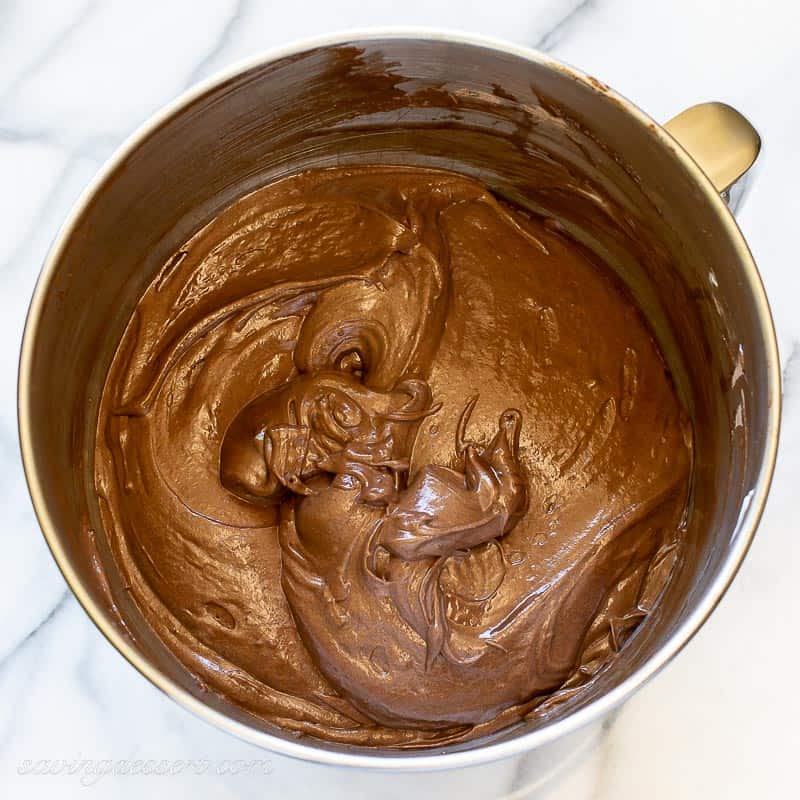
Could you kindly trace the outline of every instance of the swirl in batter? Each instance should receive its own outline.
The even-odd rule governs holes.
[[[423,747],[474,738],[551,710],[584,690],[650,614],[680,553],[691,462],[691,431],[654,340],[637,308],[610,271],[562,233],[557,224],[504,204],[473,180],[440,171],[386,167],[310,171],[266,186],[226,209],[174,254],[141,298],[109,372],[102,400],[96,451],[96,487],[114,555],[133,598],[156,633],[203,685],[244,709],[286,729],[350,744]]]

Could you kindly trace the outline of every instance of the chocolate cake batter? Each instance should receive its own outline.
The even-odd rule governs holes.
[[[96,448],[96,488],[116,559],[130,592],[151,626],[202,685],[273,724],[333,741],[374,746],[421,747],[474,738],[551,709],[585,689],[648,618],[680,553],[691,462],[691,431],[654,341],[637,308],[606,266],[596,263],[550,219],[538,219],[501,202],[475,181],[454,174],[411,168],[367,167],[307,172],[266,186],[226,209],[173,255],[142,297],[121,342],[104,389]]]

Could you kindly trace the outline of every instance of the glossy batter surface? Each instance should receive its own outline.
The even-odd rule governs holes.
[[[121,342],[104,389],[96,448],[96,487],[115,558],[136,603],[159,636],[208,689],[278,726],[339,742],[380,746],[421,747],[478,737],[533,715],[544,715],[585,688],[647,619],[679,555],[691,460],[691,432],[661,357],[641,315],[607,268],[594,262],[549,219],[537,219],[504,204],[473,180],[445,172],[382,167],[307,172],[262,188],[225,210],[174,254],[142,297]]]

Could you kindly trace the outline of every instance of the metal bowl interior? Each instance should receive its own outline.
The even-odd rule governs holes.
[[[19,380],[19,421],[23,459],[36,512],[54,557],[84,608],[115,647],[153,683],[193,712],[240,737],[280,753],[326,763],[394,769],[420,769],[476,764],[542,746],[607,713],[670,660],[702,624],[730,583],[755,531],[768,491],[777,445],[781,378],[770,314],[756,267],[730,212],[697,166],[657,124],[601,83],[532,51],[476,37],[425,31],[350,33],[285,48],[229,71],[185,95],[138,131],[103,170],[71,213],[49,255],[31,305],[22,350]],[[98,403],[106,371],[135,303],[167,256],[223,206],[262,184],[300,169],[358,163],[410,164],[446,168],[479,178],[497,193],[524,206],[558,216],[579,240],[614,265],[647,316],[695,426],[695,476],[687,553],[655,613],[594,688],[548,721],[516,727],[486,741],[418,753],[354,749],[290,736],[203,692],[147,627],[119,584],[102,530],[92,481],[92,454]],[[596,225],[598,195],[613,206],[608,225]],[[586,189],[580,194],[563,190],[564,168]]]

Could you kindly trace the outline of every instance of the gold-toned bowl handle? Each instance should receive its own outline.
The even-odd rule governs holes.
[[[691,106],[663,125],[666,129],[699,165],[734,211],[740,207],[751,176],[750,169],[756,160],[761,148],[761,139],[754,127],[740,112],[728,105],[718,102],[710,102]]]

